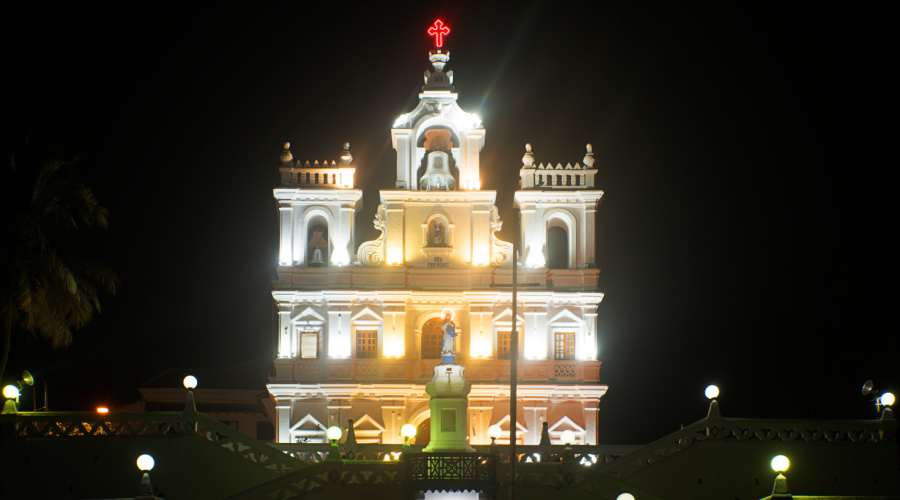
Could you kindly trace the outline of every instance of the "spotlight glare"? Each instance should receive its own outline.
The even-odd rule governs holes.
[[[892,393],[888,392],[881,395],[879,399],[881,406],[892,406],[895,402],[895,397]]]
[[[401,427],[400,434],[405,438],[410,439],[416,436],[416,428],[414,425],[407,423]]]
[[[3,388],[3,396],[8,399],[14,399],[18,398],[20,394],[18,388],[14,385],[8,385]]]
[[[196,377],[192,375],[189,375],[184,378],[183,383],[184,387],[188,389],[194,389],[197,387],[198,381]]]
[[[779,473],[786,471],[790,465],[789,459],[783,455],[778,455],[771,460],[771,468],[775,471]]]
[[[719,390],[717,386],[715,385],[709,385],[705,390],[705,396],[709,399],[715,399],[719,394]]]
[[[155,461],[151,455],[147,454],[143,454],[138,457],[136,462],[139,469],[146,472],[152,470],[155,464]]]
[[[342,431],[340,427],[336,426],[330,426],[326,431],[326,438],[331,441],[335,442],[340,439],[342,435]]]

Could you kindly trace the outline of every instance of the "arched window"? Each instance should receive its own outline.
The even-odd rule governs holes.
[[[307,265],[310,267],[321,267],[326,266],[329,261],[328,226],[320,223],[311,225],[308,231],[307,240]]]
[[[564,227],[554,225],[548,228],[547,235],[547,242],[548,258],[547,267],[550,269],[568,269],[568,263],[569,254],[568,243],[568,235]]]
[[[443,322],[441,318],[434,318],[425,322],[422,328],[421,339],[421,359],[440,359],[441,355],[443,336],[443,331],[441,327]]]

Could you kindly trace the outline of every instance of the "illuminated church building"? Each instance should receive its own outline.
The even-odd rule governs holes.
[[[396,188],[382,191],[374,222],[381,236],[357,245],[354,221],[364,193],[353,185],[356,163],[346,143],[339,161],[312,165],[295,161],[287,143],[281,157],[281,185],[274,190],[281,220],[278,277],[273,295],[278,307],[278,344],[274,375],[268,388],[276,403],[276,442],[325,442],[324,428],[352,420],[357,443],[403,443],[399,428],[408,422],[417,426],[418,445],[428,442],[431,417],[425,385],[442,361],[443,324],[448,316],[455,328],[455,363],[464,367],[470,386],[466,424],[469,444],[490,444],[487,428],[496,423],[503,431],[500,443],[509,442],[510,334],[513,330],[512,283],[513,245],[496,237],[501,227],[495,191],[481,188],[480,155],[487,133],[479,118],[458,106],[448,52],[439,47],[428,54],[431,64],[416,108],[397,118],[390,132],[396,155]],[[597,291],[599,272],[595,256],[595,212],[604,193],[595,187],[597,171],[589,144],[581,164],[537,164],[528,144],[523,158],[515,204],[521,213],[519,283],[517,308],[519,360],[517,443],[539,444],[544,421],[554,444],[564,430],[573,431],[579,444],[596,444],[598,404],[608,387],[600,383],[595,320],[603,294]]]

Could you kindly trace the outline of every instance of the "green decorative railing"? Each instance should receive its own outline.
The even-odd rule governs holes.
[[[65,438],[80,439],[93,438],[100,439],[124,436],[171,436],[176,437],[195,436],[262,468],[278,474],[287,473],[309,465],[268,444],[258,441],[206,416],[184,412],[113,413],[101,414],[90,412],[21,412],[4,414],[0,418],[3,438]]]
[[[402,444],[344,444],[338,445],[343,458],[350,460],[379,461],[395,461],[401,458]],[[575,461],[584,465],[602,465],[613,461],[641,447],[639,446],[600,445],[572,445],[571,450]],[[329,445],[322,443],[274,443],[273,446],[301,461],[310,464],[322,463],[328,459]],[[563,445],[540,446],[536,445],[518,445],[516,456],[520,463],[561,462],[564,449]],[[496,451],[497,460],[502,463],[509,463],[509,446],[497,444]],[[488,445],[475,445],[475,453],[490,454],[492,448]],[[423,445],[411,445],[411,452],[421,452]]]
[[[719,415],[717,404],[713,401],[709,416],[647,445],[640,447],[616,460],[604,464],[596,470],[624,478],[637,471],[656,464],[699,443],[709,441],[770,442],[803,442],[829,444],[862,443],[894,443],[896,437],[897,421],[889,409],[885,410],[880,420],[843,421],[752,419],[724,418]]]

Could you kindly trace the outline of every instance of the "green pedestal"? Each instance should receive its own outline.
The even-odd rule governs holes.
[[[430,397],[429,403],[431,414],[431,435],[429,443],[422,451],[426,452],[473,452],[474,448],[469,445],[467,439],[467,397],[471,389],[471,383],[465,378],[463,366],[452,364],[442,364],[435,367],[433,379],[426,384],[426,392]]]

